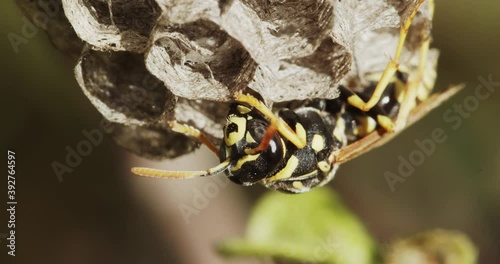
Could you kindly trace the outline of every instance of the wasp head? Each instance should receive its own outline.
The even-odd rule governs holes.
[[[279,133],[275,133],[269,142],[269,146],[263,151],[253,154],[248,154],[249,150],[256,148],[262,140],[265,135],[270,123],[261,113],[256,110],[239,103],[231,105],[226,124],[224,128],[224,138],[220,148],[220,157],[221,161],[229,160],[230,165],[230,169],[226,171],[226,175],[234,182],[243,185],[251,185],[265,178],[274,172],[284,157],[285,150],[283,140]]]

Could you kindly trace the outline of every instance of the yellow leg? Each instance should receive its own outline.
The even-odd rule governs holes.
[[[171,121],[170,120],[169,125],[173,131],[184,134],[185,135],[193,137],[197,139],[202,143],[204,144],[213,152],[218,156],[219,156],[219,151],[217,147],[200,131],[197,129],[188,125],[183,124],[179,124],[179,123],[175,121]]]
[[[264,105],[264,103],[252,96],[248,94],[240,94],[242,93],[236,95],[236,101],[248,104],[256,109],[269,119],[273,126],[275,126],[280,134],[294,144],[297,148],[301,149],[305,147],[307,142],[305,136],[299,136],[300,132],[298,133],[291,128],[285,121],[275,115],[268,107]]]
[[[380,99],[385,89],[390,82],[394,74],[397,70],[399,61],[404,45],[407,34],[413,19],[417,12],[420,6],[424,0],[420,0],[413,11],[409,17],[405,20],[400,29],[400,35],[398,44],[394,59],[391,60],[386,67],[370,99],[365,103],[359,96],[355,95],[350,96],[348,99],[348,103],[364,111],[369,111],[372,107],[376,105]]]
[[[394,126],[395,130],[399,130],[404,128],[405,126],[411,111],[415,107],[418,91],[422,82],[424,73],[426,66],[427,59],[430,43],[430,36],[423,36],[424,40],[425,39],[420,48],[419,63],[416,75],[410,77],[406,86],[404,99],[402,103]],[[432,19],[434,11],[434,0],[428,0],[429,9],[430,15],[430,19]]]

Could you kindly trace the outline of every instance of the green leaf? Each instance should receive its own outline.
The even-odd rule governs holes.
[[[234,256],[251,256],[268,257],[313,263],[332,263],[353,264],[358,263],[362,264],[373,263],[377,254],[375,244],[361,223],[341,202],[337,196],[327,188],[319,188],[307,193],[299,195],[293,195],[276,192],[270,192],[263,197],[256,206],[249,221],[245,238],[225,241],[220,247],[222,253]]]

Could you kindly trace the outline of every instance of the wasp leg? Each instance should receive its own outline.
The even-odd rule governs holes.
[[[399,134],[403,130],[397,130],[393,133],[372,133],[354,142],[349,145],[338,150],[334,154],[336,164],[341,164],[353,159],[377,147],[381,146]],[[433,94],[426,100],[418,105],[416,108],[412,109],[406,125],[408,127],[415,123],[425,116],[425,115],[439,106],[463,89],[465,85],[458,85],[449,88],[442,92]]]
[[[213,152],[219,157],[219,151],[217,147],[200,131],[197,129],[191,126],[183,124],[179,124],[178,122],[174,121],[169,121],[169,125],[173,131],[189,136],[193,137],[200,141],[201,143],[205,145]]]
[[[379,107],[375,106],[369,110],[366,117],[370,117],[374,119],[377,123],[379,125],[387,131],[393,131],[393,123],[390,117],[385,114],[383,110]],[[349,89],[343,86],[339,86],[339,89],[343,98],[349,98],[353,96],[359,96]],[[369,128],[365,128],[367,133],[371,133],[373,129]]]
[[[369,100],[365,103],[360,97],[354,94],[348,98],[348,102],[352,105],[361,110],[367,111],[377,104],[380,99],[382,94],[387,86],[390,82],[394,74],[397,70],[399,66],[398,65],[401,53],[402,52],[407,34],[413,19],[417,12],[420,6],[424,0],[420,0],[417,4],[415,8],[409,17],[405,20],[400,29],[400,35],[398,44],[394,59],[391,60],[386,67],[372,95]]]
[[[306,145],[306,138],[303,130],[297,129],[299,130],[295,131],[282,119],[275,115],[263,102],[248,94],[243,94],[241,93],[236,95],[236,101],[240,102],[245,103],[261,112],[264,116],[268,118],[271,124],[270,126],[275,126],[277,131],[284,137],[294,144],[298,149],[303,149]]]
[[[405,126],[411,111],[414,107],[416,103],[417,98],[422,100],[426,98],[433,87],[426,87],[426,83],[423,82],[426,66],[427,59],[430,43],[430,36],[423,36],[424,41],[420,48],[418,69],[416,75],[410,80],[409,80],[405,88],[405,96],[398,114],[397,118],[395,122],[395,129],[398,130],[403,129]],[[428,0],[429,9],[430,15],[430,19],[432,19],[434,10],[434,0]],[[422,32],[422,34],[426,34],[426,32]]]

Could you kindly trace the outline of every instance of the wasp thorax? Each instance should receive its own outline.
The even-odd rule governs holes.
[[[269,125],[269,121],[258,112],[240,104],[235,104],[231,106],[224,130],[224,138],[220,150],[220,155],[221,161],[229,159],[230,165],[230,169],[226,171],[227,175],[233,182],[244,185],[251,185],[263,179],[273,172],[284,157],[284,146],[283,141],[277,132],[270,141],[268,147],[263,151],[253,154],[247,154],[248,151],[257,147],[263,138]]]

